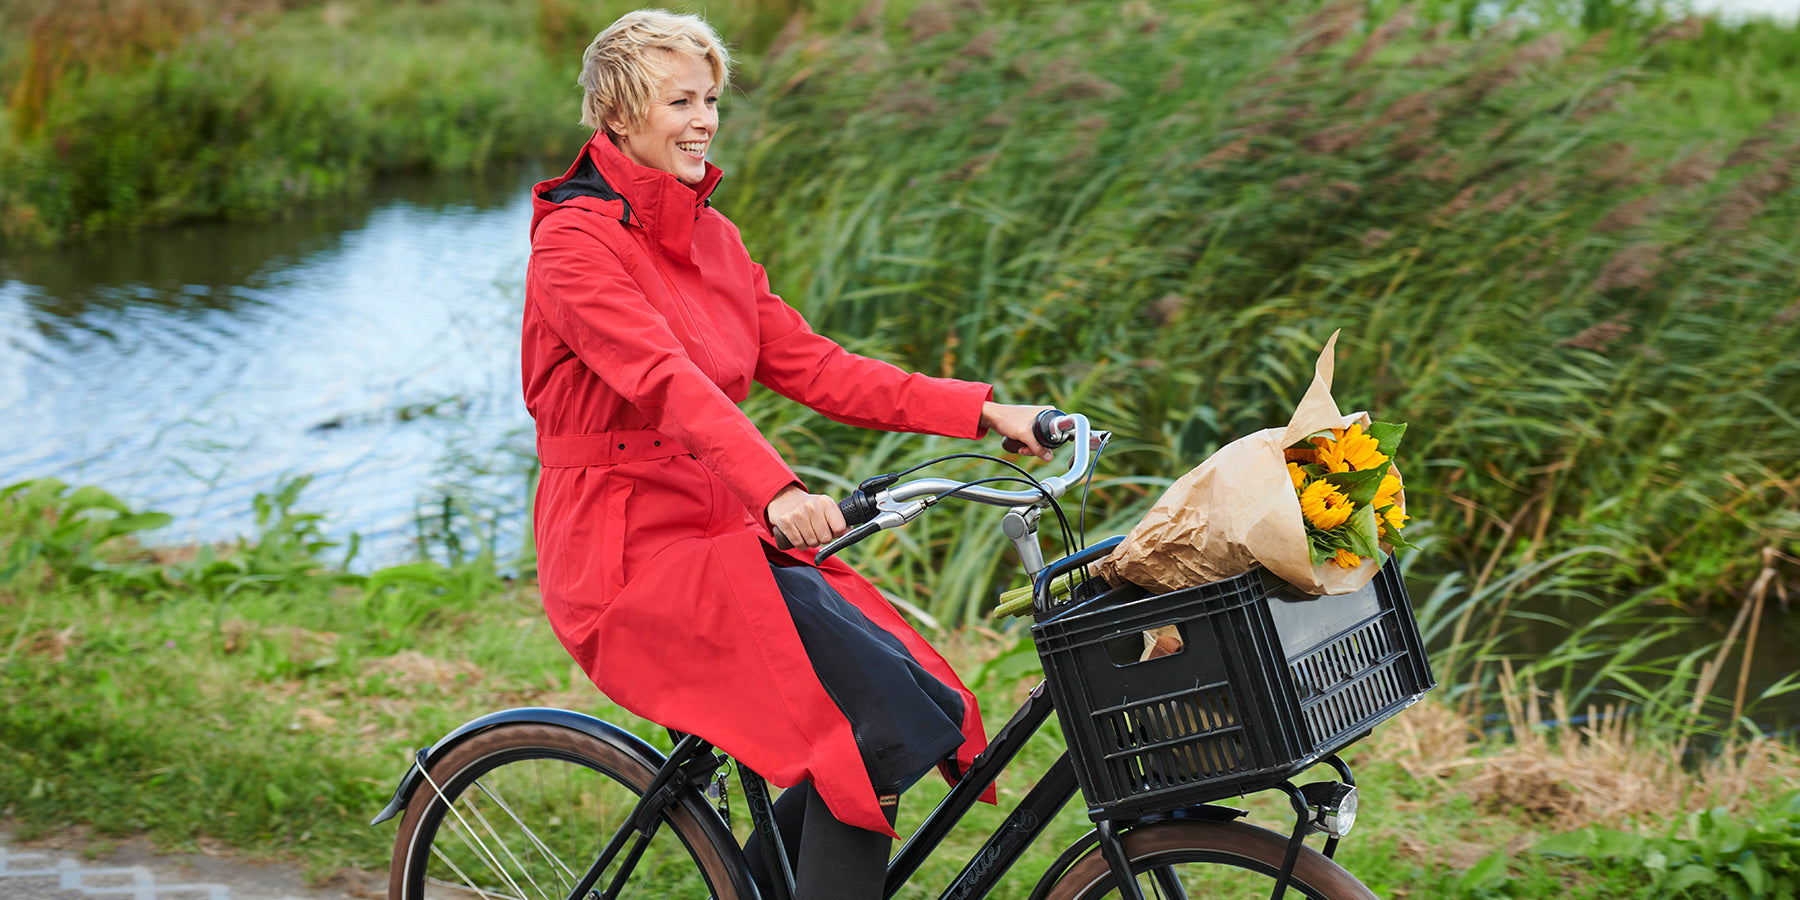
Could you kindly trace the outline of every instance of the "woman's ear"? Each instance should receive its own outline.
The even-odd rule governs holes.
[[[626,136],[629,132],[626,124],[623,120],[608,118],[604,123],[607,131],[614,136]]]

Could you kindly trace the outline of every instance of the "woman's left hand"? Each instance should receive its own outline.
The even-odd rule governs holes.
[[[1052,407],[1040,406],[999,404],[989,401],[983,403],[980,419],[981,426],[994,431],[1006,438],[1012,438],[1025,446],[1025,453],[1046,461],[1054,459],[1054,453],[1040,445],[1033,431],[1033,423],[1039,413]]]

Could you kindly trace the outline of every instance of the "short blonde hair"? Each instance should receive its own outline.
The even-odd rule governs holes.
[[[597,35],[585,51],[579,83],[584,90],[581,124],[610,132],[606,124],[609,119],[621,119],[630,124],[641,123],[648,114],[653,93],[660,81],[668,76],[667,66],[652,49],[681,53],[704,59],[710,65],[717,89],[724,90],[729,78],[729,52],[711,26],[698,16],[672,13],[661,9],[641,9],[626,14]]]

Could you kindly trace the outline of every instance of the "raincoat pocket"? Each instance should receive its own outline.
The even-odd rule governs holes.
[[[607,600],[617,595],[628,581],[625,565],[625,540],[627,516],[627,502],[634,490],[635,480],[614,471],[605,479],[602,504],[604,519],[601,524],[600,557],[602,591]]]

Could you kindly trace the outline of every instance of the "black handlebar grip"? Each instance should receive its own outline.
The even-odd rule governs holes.
[[[1072,434],[1064,434],[1055,430],[1055,422],[1068,414],[1060,410],[1052,408],[1041,411],[1033,421],[1033,434],[1039,445],[1049,449],[1059,446],[1071,439]],[[1024,444],[1012,438],[1008,438],[1003,441],[1001,446],[1004,451],[1012,453],[1023,453],[1026,449]]]
[[[839,506],[847,525],[853,528],[867,522],[876,516],[880,511],[873,496],[859,488],[839,502]]]

